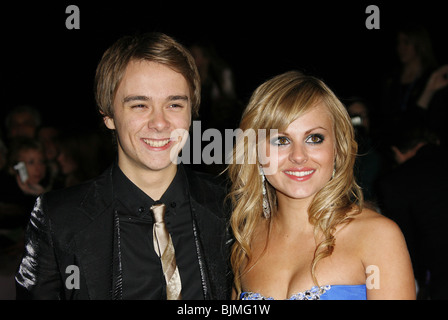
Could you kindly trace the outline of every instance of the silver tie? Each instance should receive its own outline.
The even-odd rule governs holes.
[[[155,221],[153,229],[153,242],[155,251],[160,258],[166,282],[167,300],[178,300],[182,299],[181,294],[181,281],[179,271],[176,262],[174,248],[171,237],[166,227],[164,219],[165,211],[165,204],[158,204],[151,207]]]

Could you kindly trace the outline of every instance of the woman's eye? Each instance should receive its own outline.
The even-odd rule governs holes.
[[[290,143],[290,141],[287,137],[281,136],[279,137],[277,137],[271,140],[271,143],[274,145],[286,145]]]
[[[315,144],[319,144],[323,142],[324,140],[324,139],[323,135],[319,134],[311,134],[311,135],[307,137],[306,142],[308,143]]]

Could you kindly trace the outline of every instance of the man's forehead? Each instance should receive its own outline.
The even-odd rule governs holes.
[[[164,65],[156,62],[148,61],[131,61],[128,65],[124,74],[117,88],[117,93],[120,92],[120,99],[125,100],[135,99],[140,96],[141,100],[147,100],[152,98],[152,96],[156,96],[171,100],[175,99],[181,99],[190,101],[190,89],[186,80],[183,75]]]

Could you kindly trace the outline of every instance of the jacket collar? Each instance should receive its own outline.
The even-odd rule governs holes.
[[[94,181],[81,204],[84,212],[92,220],[75,238],[76,245],[80,261],[81,272],[85,277],[88,294],[90,299],[121,299],[122,283],[120,241],[120,235],[118,215],[114,210],[114,194],[112,181],[113,165]],[[215,240],[210,238],[212,232],[209,227],[217,224],[218,217],[212,212],[222,212],[222,205],[216,201],[216,196],[204,187],[203,181],[198,178],[196,173],[183,166],[178,169],[185,170],[188,182],[194,235],[199,262],[204,295],[206,299],[211,298],[210,283],[208,272],[210,262],[208,256],[213,256],[214,252],[209,252],[207,244]],[[110,260],[111,264],[103,263]],[[211,211],[203,215],[204,211]]]

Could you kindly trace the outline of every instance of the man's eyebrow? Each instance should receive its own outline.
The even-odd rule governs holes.
[[[125,103],[133,101],[146,101],[150,100],[150,98],[146,96],[140,95],[130,95],[132,96],[127,96],[123,99],[123,103]]]
[[[151,100],[151,98],[147,96],[141,95],[131,95],[123,98],[123,103],[125,103],[133,101],[147,101]],[[169,95],[166,100],[169,101],[173,101],[180,100],[189,101],[189,100],[188,96],[184,95]]]
[[[188,96],[184,95],[171,95],[173,96],[169,96],[167,100],[169,101],[182,100],[187,101],[189,100]]]

